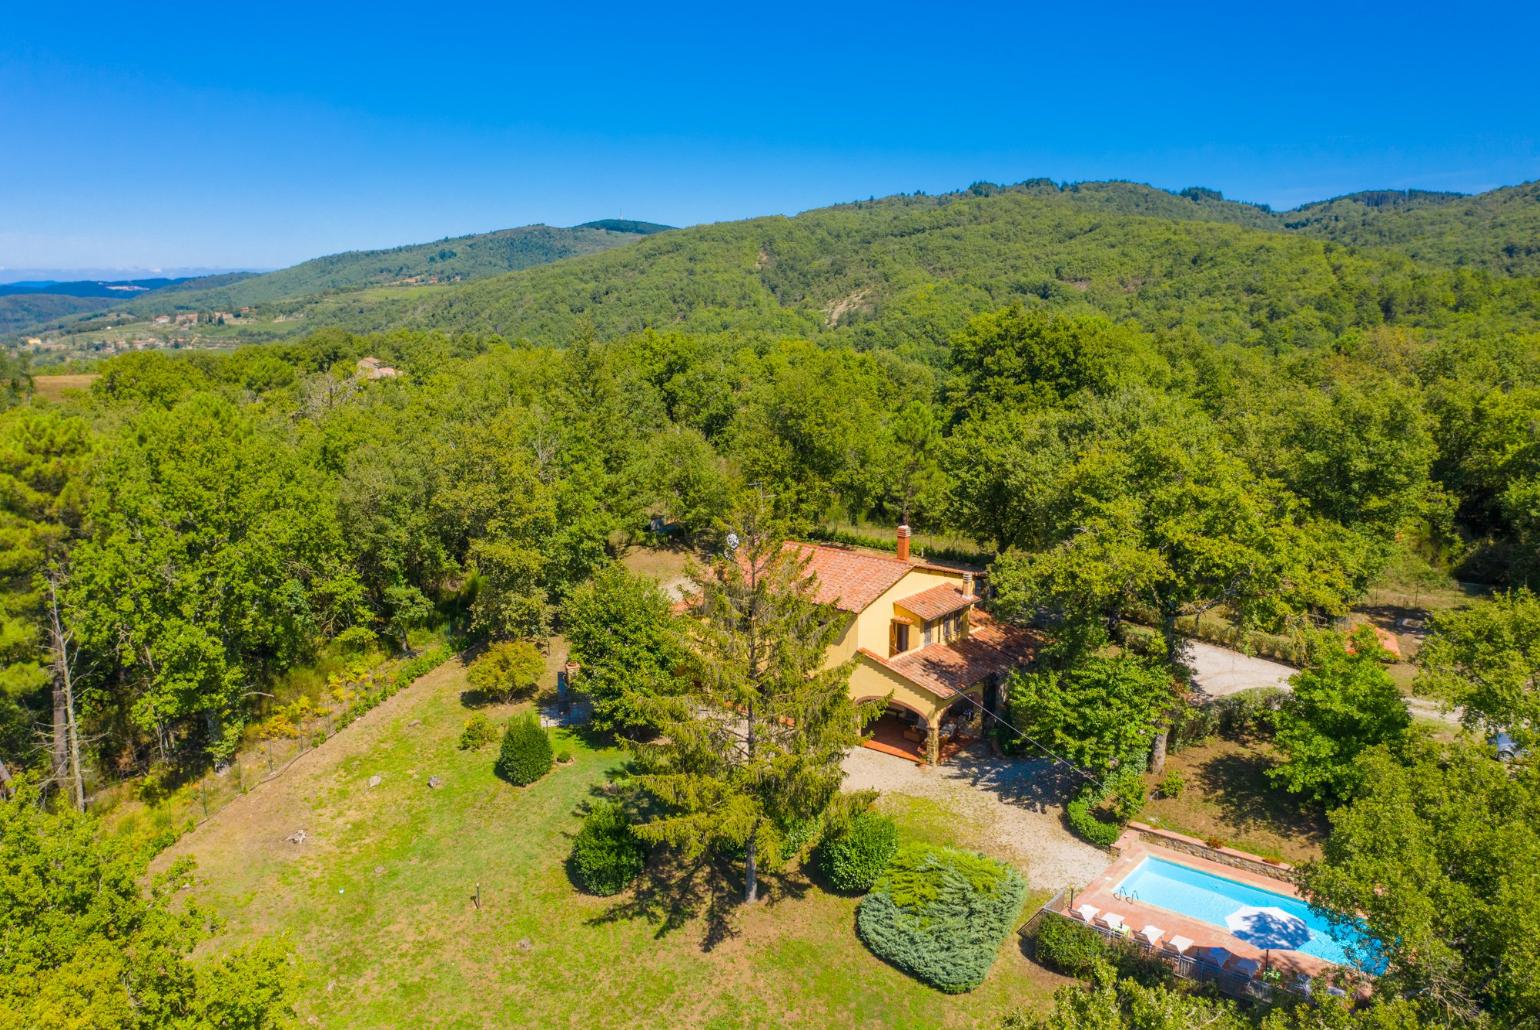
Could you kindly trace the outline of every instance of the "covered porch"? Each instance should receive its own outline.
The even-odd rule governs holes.
[[[1000,626],[981,613],[972,613],[971,632],[964,638],[885,656],[862,647],[850,683],[851,696],[858,701],[882,700],[886,710],[871,727],[866,747],[920,764],[939,765],[981,738],[988,729],[987,716],[999,702],[999,687],[1010,670],[1031,660],[1034,640],[1024,631]]]
[[[950,760],[960,751],[979,739],[978,726],[965,727],[962,720],[946,718],[945,710],[934,720],[898,703],[890,702],[882,714],[867,727],[869,737],[862,743],[866,748],[921,765],[942,763]]]

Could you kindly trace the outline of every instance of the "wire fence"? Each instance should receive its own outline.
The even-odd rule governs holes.
[[[205,771],[189,788],[178,793],[190,809],[185,819],[178,815],[176,833],[204,823],[230,803],[258,786],[281,776],[299,760],[372,709],[456,655],[453,649],[443,644],[410,659],[384,675],[369,674],[359,690],[328,709],[316,709],[303,718],[284,722],[281,731],[268,732],[237,752],[228,763]]]
[[[1212,984],[1223,993],[1238,999],[1269,1003],[1276,1001],[1280,993],[1304,999],[1311,999],[1310,982],[1264,968],[1255,975],[1228,968],[1198,956],[1176,952],[1072,916],[1065,910],[1073,898],[1073,892],[1061,890],[1033,914],[1019,930],[1024,949],[1036,961],[1036,938],[1043,922],[1049,919],[1061,919],[1095,932],[1104,938],[1109,946],[1161,962],[1179,978],[1195,982]]]

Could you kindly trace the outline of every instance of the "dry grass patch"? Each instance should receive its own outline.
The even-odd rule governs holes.
[[[1214,740],[1169,755],[1166,768],[1180,773],[1185,785],[1180,797],[1151,800],[1139,817],[1141,821],[1203,839],[1218,839],[1225,844],[1268,857],[1296,863],[1319,857],[1328,827],[1322,815],[1290,797],[1268,781],[1266,771],[1278,760],[1271,744]],[[1147,780],[1153,789],[1162,777],[1150,776]]]
[[[35,396],[42,400],[59,401],[72,392],[86,392],[96,380],[100,378],[100,373],[81,374],[40,375],[33,378],[33,385]]]

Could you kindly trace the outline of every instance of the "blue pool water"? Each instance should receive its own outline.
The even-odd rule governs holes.
[[[1134,900],[1206,922],[1263,948],[1294,950],[1342,965],[1355,966],[1378,973],[1384,964],[1375,957],[1371,938],[1351,930],[1334,930],[1327,919],[1297,897],[1263,889],[1149,855],[1117,885],[1116,892]],[[1285,914],[1283,918],[1269,912],[1247,914],[1238,931],[1226,919],[1237,917],[1243,909],[1275,909]],[[1349,948],[1357,951],[1358,963],[1348,956]]]

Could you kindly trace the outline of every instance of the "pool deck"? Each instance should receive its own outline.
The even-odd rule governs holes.
[[[1189,957],[1205,947],[1223,947],[1236,957],[1253,959],[1287,974],[1297,973],[1317,977],[1343,968],[1324,959],[1290,950],[1265,950],[1243,940],[1212,924],[1151,905],[1114,896],[1113,891],[1146,857],[1152,856],[1276,893],[1299,897],[1299,892],[1292,883],[1258,874],[1152,844],[1133,833],[1127,833],[1118,841],[1119,857],[1082,891],[1076,893],[1066,912],[1070,914],[1084,904],[1095,906],[1100,914],[1115,913],[1137,934],[1147,925],[1154,925],[1165,932],[1162,942],[1179,935],[1192,940],[1193,946],[1186,951]]]

